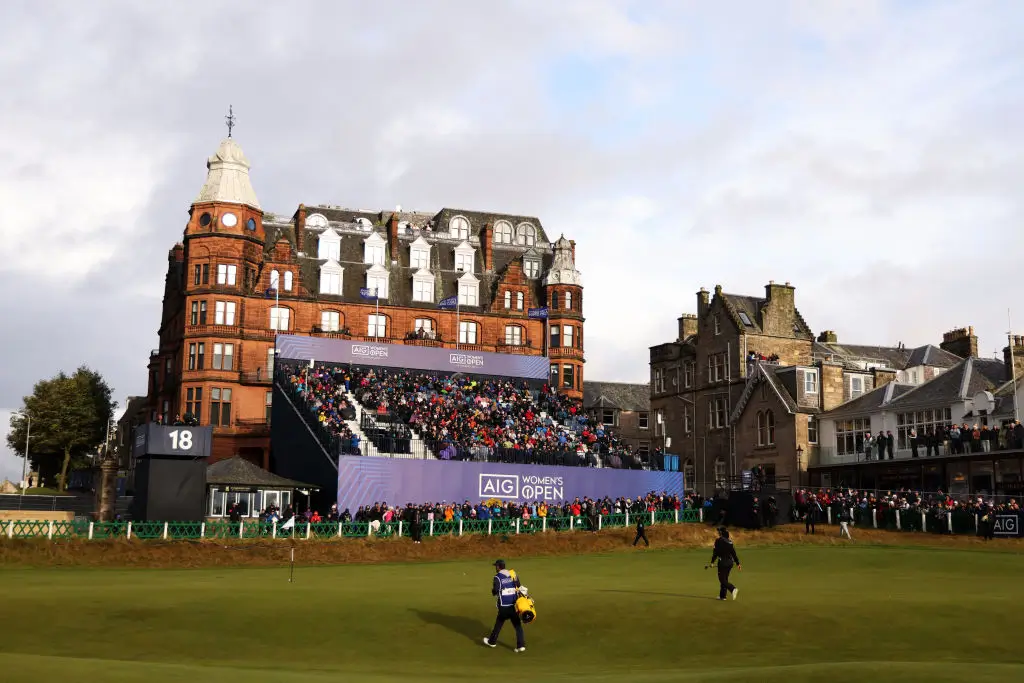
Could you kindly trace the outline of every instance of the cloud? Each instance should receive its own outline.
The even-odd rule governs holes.
[[[809,325],[864,342],[935,342],[952,326],[975,324],[984,348],[1002,346],[1007,308],[1020,298],[1012,270],[1024,244],[1019,183],[1023,175],[1024,54],[1018,49],[1024,10],[1012,3],[794,2],[772,4],[525,0],[494,5],[455,1],[427,6],[400,2],[302,2],[251,11],[245,3],[179,2],[173,12],[155,3],[94,2],[88,15],[67,14],[57,2],[12,2],[0,7],[0,122],[7,133],[0,142],[0,283],[7,363],[0,370],[0,406],[15,407],[37,378],[86,362],[107,375],[119,399],[145,391],[147,354],[156,343],[167,251],[179,238],[231,103],[239,120],[235,135],[251,161],[254,186],[266,210],[290,215],[299,203],[434,210],[447,206],[537,215],[551,235],[574,238],[586,284],[588,378],[645,381],[648,346],[674,338],[676,316],[694,309],[694,291],[721,283],[728,291],[758,294],[769,279],[792,282]]]

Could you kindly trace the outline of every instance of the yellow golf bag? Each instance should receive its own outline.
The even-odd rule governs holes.
[[[514,606],[518,616],[524,624],[530,623],[536,619],[536,611],[534,599],[530,598],[525,588],[520,588],[520,595],[517,599]]]

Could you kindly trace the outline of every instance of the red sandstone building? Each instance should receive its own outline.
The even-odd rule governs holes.
[[[170,249],[158,348],[150,353],[148,401],[151,418],[168,422],[188,414],[214,427],[213,460],[239,455],[265,468],[269,466],[269,426],[274,338],[277,333],[308,335],[519,354],[550,355],[551,381],[568,394],[582,396],[584,355],[582,282],[575,264],[575,243],[563,237],[552,244],[538,218],[445,208],[434,214],[394,211],[356,211],[331,206],[299,207],[289,219],[262,211],[249,178],[249,164],[237,143],[228,137],[208,161],[206,181],[190,209],[183,240]],[[438,309],[440,300],[458,296],[459,311]],[[529,308],[549,308],[548,321],[528,317]],[[360,296],[363,289],[378,292],[378,303]]]

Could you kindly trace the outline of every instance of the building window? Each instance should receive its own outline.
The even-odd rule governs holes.
[[[340,237],[332,231],[321,234],[318,244],[318,258],[321,260],[332,261],[336,262],[340,261]]]
[[[685,434],[691,434],[693,429],[693,406],[689,405],[684,405],[683,413],[684,431]]]
[[[505,344],[511,346],[521,346],[523,342],[522,335],[522,329],[520,326],[512,325],[505,326]]]
[[[554,325],[550,327],[550,341],[549,346],[552,348],[558,348],[560,339],[560,326]]]
[[[562,345],[566,348],[572,348],[573,346],[574,333],[575,327],[567,325],[562,326],[563,337],[563,341]]]
[[[717,353],[709,355],[708,360],[709,367],[708,374],[708,381],[712,383],[726,380],[726,353]]]
[[[235,316],[236,306],[235,302],[227,302],[219,301],[215,303],[215,325],[235,326]]]
[[[524,309],[525,298],[524,293],[520,292],[516,292],[516,309],[520,311]]]
[[[764,412],[758,411],[756,416],[757,424],[757,444],[762,447],[775,445],[775,427],[773,411],[769,410]]]
[[[410,257],[410,264],[411,268],[425,270],[429,269],[429,249],[419,248],[411,248]]]
[[[850,400],[859,397],[865,393],[864,384],[864,378],[861,376],[850,376]]]
[[[683,368],[684,387],[688,388],[692,387],[694,380],[694,374],[695,364],[692,360],[684,363]]]
[[[682,469],[683,473],[683,482],[686,490],[693,490],[695,487],[695,470],[693,462],[688,459],[684,461]]]
[[[455,256],[455,270],[465,272],[474,272],[475,251],[469,250],[467,251],[456,251]]]
[[[906,449],[911,447],[909,432],[915,429],[919,437],[925,434],[934,434],[937,429],[941,435],[952,426],[951,413],[950,407],[897,414],[897,449]]]
[[[285,271],[284,276],[284,290],[289,292],[292,291],[293,285],[293,275],[291,271]]]
[[[337,311],[321,311],[321,329],[326,332],[338,332],[340,329],[340,313]]]
[[[818,444],[818,424],[816,419],[813,416],[807,415],[807,422],[808,444]]]
[[[713,322],[714,332],[715,335],[721,335],[721,329],[720,316],[716,314],[713,318]]]
[[[454,216],[449,223],[449,236],[456,239],[460,239],[464,240],[469,239],[470,233],[470,223],[465,217],[459,216]]]
[[[371,274],[368,271],[366,281],[366,286],[371,292],[375,292],[377,297],[383,299],[389,298],[388,286],[389,282],[388,276],[386,272]]]
[[[723,459],[717,458],[714,463],[715,488],[722,489],[726,488],[726,464]]]
[[[414,325],[414,331],[423,338],[434,339],[433,322],[431,319],[416,319]]]
[[[342,294],[342,272],[338,269],[328,269],[326,266],[321,269],[320,278],[320,293],[323,294],[338,296]]]
[[[414,280],[413,285],[413,301],[418,302],[433,302],[434,285],[433,282],[425,280]]]
[[[365,244],[364,259],[364,264],[375,265],[384,265],[384,245],[373,241],[368,240]]]
[[[512,292],[507,290],[506,290],[504,294],[504,306],[506,310],[511,309],[512,305]]]
[[[559,296],[557,291],[550,293],[550,307],[553,311],[558,309]]]
[[[213,369],[224,370],[233,370],[233,344],[213,343]]]
[[[649,430],[649,413],[642,411],[638,413],[638,429],[643,430]]]
[[[562,365],[562,387],[568,389],[572,389],[575,387],[574,376],[574,365]]]
[[[189,347],[188,370],[200,370],[204,369],[205,347],[205,343],[199,342],[201,343],[190,343]]]
[[[539,276],[540,270],[540,263],[535,259],[524,259],[524,273],[527,278],[535,278]]]
[[[804,392],[807,394],[818,394],[818,379],[819,377],[817,369],[804,369]]]
[[[650,442],[644,441],[640,441],[637,447],[637,454],[641,456],[645,461],[649,455],[650,451]]]
[[[194,285],[205,285],[209,284],[209,264],[196,264],[194,267]]]
[[[368,316],[368,336],[376,338],[386,338],[387,334],[387,323],[386,316],[382,315],[372,314]]]
[[[459,344],[478,344],[478,327],[477,323],[470,321],[461,321],[459,327]]]
[[[708,400],[708,425],[709,429],[723,429],[727,427],[727,405],[725,397],[717,397]]]
[[[232,390],[229,388],[211,388],[211,401],[210,424],[214,426],[230,426],[231,422],[231,410]]]
[[[273,377],[275,357],[275,349],[272,347],[267,349],[266,366],[266,370],[268,377]]]
[[[516,240],[518,245],[523,246],[534,246],[536,242],[536,230],[531,224],[523,223],[518,226],[516,230]]]
[[[290,310],[286,308],[271,307],[270,312],[270,329],[278,331],[287,331],[289,328],[290,316]]]
[[[201,420],[203,395],[203,387],[186,388],[186,414],[198,420]]]
[[[194,326],[200,324],[199,322],[200,302],[194,300],[191,304],[191,309],[190,324]],[[205,312],[205,302],[201,302],[204,304],[203,309],[204,314]]]
[[[495,225],[495,243],[502,244],[512,244],[513,240],[513,232],[512,225],[505,221],[498,221]]]
[[[478,291],[479,283],[475,281],[471,282],[459,282],[459,292],[458,296],[460,305],[465,306],[478,306]]]
[[[567,291],[564,295],[564,310],[572,310],[572,292]]]
[[[270,289],[278,290],[280,285],[280,275],[279,271],[275,269],[271,271],[270,276]]]
[[[217,285],[223,285],[234,286],[236,283],[236,275],[237,267],[234,265],[219,264],[217,270]]]
[[[616,426],[616,411],[613,409],[606,409],[608,408],[602,410],[601,419],[601,423],[605,426]]]
[[[870,435],[871,426],[869,417],[849,420],[839,420],[835,421],[836,451],[837,455],[854,455],[862,452],[865,435]]]
[[[655,394],[659,394],[665,392],[664,376],[664,372],[663,368],[657,368],[654,370],[653,381]]]
[[[267,391],[265,395],[265,418],[268,424],[271,422],[272,404],[272,399],[273,391]]]
[[[550,388],[557,388],[559,375],[559,366],[556,364],[550,364]]]

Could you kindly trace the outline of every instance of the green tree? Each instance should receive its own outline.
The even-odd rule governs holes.
[[[82,366],[70,376],[62,372],[52,378],[40,381],[34,386],[32,395],[24,397],[22,415],[13,415],[7,442],[11,449],[21,457],[25,457],[25,439],[29,421],[23,414],[31,417],[29,453],[31,460],[40,466],[49,460],[59,472],[58,479],[59,490],[66,491],[68,471],[73,461],[81,462],[89,452],[104,441],[108,423],[117,405],[111,398],[112,390],[99,373]]]

